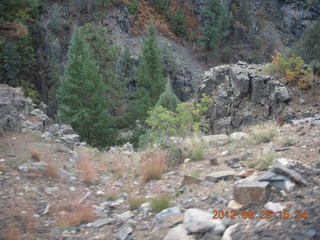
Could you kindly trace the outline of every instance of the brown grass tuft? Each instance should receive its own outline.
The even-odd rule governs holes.
[[[56,223],[60,226],[65,227],[77,226],[83,223],[88,223],[93,221],[96,219],[96,215],[93,208],[87,204],[66,204],[59,207],[58,207]]]
[[[95,170],[93,162],[91,157],[86,153],[82,151],[83,152],[80,152],[79,160],[77,164],[77,168],[79,171],[79,176],[82,181],[87,184],[94,184],[97,178],[96,170]]]
[[[51,178],[55,178],[57,179],[61,177],[61,176],[58,169],[52,162],[53,161],[48,161],[47,163],[46,172],[47,176]]]
[[[19,240],[21,239],[21,235],[19,230],[16,224],[14,223],[10,223],[7,227],[4,233],[4,240]]]
[[[34,161],[40,162],[41,160],[41,156],[39,152],[38,152],[34,149],[33,149],[30,151],[31,155],[31,159]]]
[[[142,176],[144,181],[147,182],[154,179],[161,179],[162,176],[165,169],[166,160],[166,156],[165,153],[158,150],[154,150],[146,153],[142,155]]]
[[[109,160],[111,164],[112,168],[112,172],[119,177],[123,177],[126,172],[126,168],[122,160],[122,158],[120,154],[118,153],[114,153],[109,156]]]

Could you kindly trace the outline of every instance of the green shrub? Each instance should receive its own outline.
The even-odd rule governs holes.
[[[177,11],[173,15],[170,20],[171,26],[172,31],[176,34],[177,37],[181,38],[186,37],[187,33],[187,31],[185,17],[182,10],[181,9]]]
[[[60,5],[54,4],[52,8],[52,12],[50,18],[49,27],[53,33],[57,34],[57,35],[61,33],[63,30],[63,20],[61,12],[63,10],[58,6]]]
[[[159,212],[170,207],[170,201],[168,197],[164,196],[160,196],[160,197],[153,198],[151,201],[151,209],[155,212]]]
[[[3,1],[0,5],[0,13],[1,11],[0,19],[0,23],[6,21],[15,21],[17,20],[25,22],[29,20],[35,19],[35,18],[39,16],[39,11],[41,7],[43,1],[39,0],[9,0],[7,1]]]
[[[29,82],[25,81],[22,81],[21,84],[21,86],[23,90],[25,96],[28,97],[32,99],[33,103],[38,104],[40,102],[40,98],[39,93],[35,90],[34,85]]]
[[[163,14],[167,13],[170,7],[170,1],[168,0],[151,0],[151,1],[153,4],[155,8],[159,13]]]
[[[204,144],[199,137],[195,136],[193,136],[191,140],[191,145],[190,147],[191,151],[190,158],[196,161],[205,159],[204,158],[205,148]]]
[[[131,0],[128,7],[129,11],[130,14],[135,16],[136,15],[138,14],[139,10],[139,5],[137,0]]]
[[[168,80],[165,92],[161,94],[159,99],[157,103],[157,105],[159,105],[169,110],[174,111],[176,111],[175,110],[177,106],[180,102],[180,101],[177,97],[173,92],[171,86],[170,81]]]
[[[276,158],[277,156],[276,152],[272,151],[266,153],[261,157],[263,158],[259,158],[258,161],[257,169],[261,171],[265,170],[269,169],[268,168]]]

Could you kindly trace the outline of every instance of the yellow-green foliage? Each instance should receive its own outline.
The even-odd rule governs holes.
[[[272,74],[279,74],[285,78],[289,83],[294,85],[301,89],[307,89],[311,87],[313,82],[315,78],[313,74],[313,69],[311,68],[304,69],[304,61],[301,57],[297,56],[293,56],[289,57],[282,55],[280,52],[276,51],[274,56],[272,56],[272,61],[266,68],[267,71]]]
[[[255,144],[265,143],[271,141],[278,133],[278,131],[274,123],[268,122],[266,122],[249,128],[249,131],[251,135],[250,139],[248,141]]]
[[[151,202],[151,208],[154,212],[158,212],[162,211],[162,210],[170,207],[170,201],[168,197],[164,196],[160,196],[160,197],[153,198]]]
[[[138,209],[141,205],[142,204],[147,201],[146,200],[144,197],[134,197],[136,198],[131,198],[128,200],[129,204],[129,209],[132,210]]]

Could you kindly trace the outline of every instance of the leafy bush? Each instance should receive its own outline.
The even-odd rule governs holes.
[[[41,0],[6,0],[8,1],[3,1],[0,5],[0,13],[1,11],[0,19],[0,23],[6,21],[12,21],[16,20],[25,21],[33,19],[39,16],[39,10],[41,6]]]
[[[181,9],[177,11],[173,15],[170,20],[171,26],[171,28],[176,35],[176,36],[181,38],[186,37],[187,33],[187,31],[185,17],[182,10]]]
[[[277,51],[272,58],[272,62],[264,68],[270,73],[273,74],[278,74],[284,77],[289,83],[294,85],[302,89],[307,89],[311,87],[313,82],[315,78],[313,74],[313,69],[311,68],[304,69],[305,64],[302,58],[294,55],[295,56],[288,57],[284,55]]]
[[[160,197],[153,198],[151,201],[151,209],[156,212],[159,212],[170,207],[170,201],[168,197],[164,196],[160,196]]]

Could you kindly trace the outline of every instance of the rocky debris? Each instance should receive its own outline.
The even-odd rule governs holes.
[[[47,163],[45,162],[28,162],[23,164],[18,167],[19,171],[20,171],[24,173],[32,172],[37,171],[37,172],[40,171],[40,172],[45,170],[46,166],[47,168]]]
[[[111,147],[109,151],[108,150],[108,154],[118,154],[120,153],[124,155],[130,156],[135,152],[134,149],[133,145],[131,143],[128,143],[124,144],[124,145],[120,147],[116,146],[118,147]]]
[[[198,100],[203,93],[212,98],[213,104],[208,113],[210,129],[211,133],[229,133],[245,125],[250,125],[262,120],[277,116],[282,112],[286,113],[286,108],[291,99],[290,92],[286,85],[268,75],[263,74],[260,65],[251,65],[239,63],[231,65],[222,65],[212,68],[204,74],[196,94]]]
[[[252,203],[260,203],[264,202],[268,199],[269,195],[269,187],[268,189],[269,182],[251,181],[243,181],[245,182],[235,183],[233,189],[233,194],[234,200],[244,205]]]
[[[225,160],[224,163],[228,165],[229,167],[233,168],[237,168],[242,167],[242,164],[239,162],[242,161],[246,160],[250,158],[252,154],[248,152],[244,152],[240,154],[234,157],[233,157],[230,159]]]
[[[129,211],[127,211],[125,212],[120,214],[116,216],[116,219],[121,222],[125,222],[129,220],[130,218],[134,217],[134,216],[133,212]]]
[[[209,135],[203,136],[201,138],[204,142],[204,143],[208,144],[217,143],[226,143],[229,139],[228,135],[224,134],[217,134],[213,135]]]
[[[261,175],[256,179],[260,181],[265,181],[270,182],[270,185],[274,186],[277,188],[284,190],[288,192],[292,191],[295,186],[295,184],[288,178],[282,175],[280,175],[270,171],[267,172]]]
[[[131,233],[133,232],[133,228],[129,225],[122,225],[124,226],[120,227],[116,235],[117,235],[117,239],[120,240],[132,240],[133,238]]]
[[[249,138],[249,135],[247,133],[241,132],[235,132],[231,134],[229,135],[231,136],[229,136],[231,140],[240,140]]]
[[[195,240],[195,238],[191,235],[189,235],[185,228],[183,224],[181,224],[171,229],[168,233],[163,240],[181,240],[179,239],[188,240]]]
[[[181,185],[182,186],[184,186],[192,184],[197,184],[201,182],[202,180],[192,176],[186,175],[184,175]]]
[[[278,212],[279,212],[285,209],[280,203],[276,203],[270,202],[266,204],[265,207],[266,209],[271,211],[275,213]]]
[[[273,164],[272,171],[287,176],[295,182],[302,185],[308,185],[308,183],[300,174],[295,171],[288,168],[282,165],[278,162],[275,164]]]
[[[154,219],[157,223],[161,223],[167,219],[165,218],[169,218],[168,217],[173,215],[177,215],[181,214],[181,211],[179,207],[175,206],[175,207],[168,208],[163,210],[160,212],[156,214]]]
[[[219,219],[212,219],[212,215],[205,211],[199,209],[193,208],[187,210],[184,215],[184,219],[183,223],[186,230],[190,233],[203,233],[210,232],[216,234],[222,234],[225,229],[226,228],[223,222]]]
[[[211,158],[210,161],[210,165],[213,166],[218,166],[219,164],[217,158]]]
[[[88,223],[89,227],[97,228],[102,227],[102,226],[111,224],[115,222],[115,220],[111,218],[101,218],[97,220],[89,224]]]
[[[205,180],[211,182],[217,182],[222,181],[235,180],[236,176],[236,173],[233,171],[217,171],[219,172],[215,172],[207,176],[206,176]]]
[[[21,132],[22,128],[22,121],[26,119],[26,118],[32,110],[33,108],[32,100],[29,98],[25,98],[22,92],[22,89],[17,88],[13,88],[6,85],[0,84],[0,134],[8,131]]]
[[[235,224],[231,226],[226,229],[223,235],[221,240],[232,240],[235,238],[232,238],[232,235],[235,231],[236,233],[237,228],[239,225],[240,224]]]
[[[243,205],[239,203],[234,200],[231,200],[228,204],[228,208],[236,210],[240,209],[245,205]]]
[[[298,119],[292,120],[292,123],[295,125],[302,125],[319,126],[320,124],[320,114],[318,114],[313,117],[309,117],[301,119]]]

